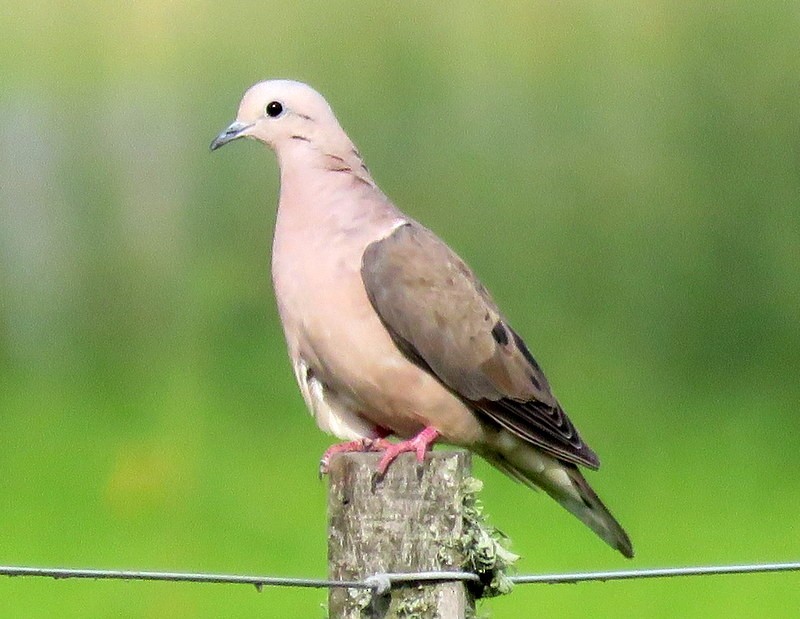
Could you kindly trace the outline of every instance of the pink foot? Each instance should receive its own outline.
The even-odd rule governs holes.
[[[380,449],[385,452],[378,465],[378,471],[380,475],[384,475],[389,466],[401,453],[410,452],[415,452],[418,461],[423,462],[426,454],[430,449],[432,444],[439,438],[441,432],[430,426],[425,428],[413,438],[396,444],[384,440],[380,441],[387,444]]]
[[[377,432],[378,436],[375,438],[364,438],[333,445],[325,451],[320,461],[319,470],[320,476],[328,473],[331,460],[335,455],[343,453],[364,452],[378,452],[383,451],[392,444],[384,438],[391,433],[383,428],[379,428]]]

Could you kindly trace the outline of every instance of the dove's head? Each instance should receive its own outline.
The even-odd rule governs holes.
[[[287,80],[271,80],[258,83],[246,91],[240,104],[236,120],[214,139],[210,146],[212,151],[240,137],[253,138],[268,145],[278,152],[283,145],[295,141],[311,142],[321,138],[345,137],[330,107],[323,97],[312,88],[303,83]]]

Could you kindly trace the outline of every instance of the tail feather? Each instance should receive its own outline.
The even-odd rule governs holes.
[[[548,493],[595,532],[599,536],[611,546],[615,548],[627,558],[633,558],[634,552],[631,540],[626,532],[604,504],[585,479],[577,467],[565,465],[565,470],[580,494],[583,504],[574,509],[548,491]]]
[[[596,533],[599,537],[626,557],[633,558],[634,552],[630,538],[590,486],[580,471],[575,465],[563,462],[543,453],[534,447],[527,445],[501,454],[496,452],[484,455],[492,464],[511,477],[534,489],[541,489]]]

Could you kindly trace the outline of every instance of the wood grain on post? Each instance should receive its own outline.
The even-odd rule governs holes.
[[[433,571],[460,571],[463,561],[459,543],[463,528],[463,482],[470,474],[471,459],[467,452],[438,451],[428,454],[424,463],[418,463],[413,454],[403,454],[391,465],[383,479],[376,474],[380,454],[356,453],[335,456],[330,468],[328,550],[329,578],[339,580],[360,580],[378,573]],[[329,619],[388,619],[418,617],[462,619],[474,610],[474,600],[463,582],[395,585],[388,596],[373,596],[370,590],[330,589]]]

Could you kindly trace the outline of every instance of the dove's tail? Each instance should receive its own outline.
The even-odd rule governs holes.
[[[529,445],[524,445],[501,455],[496,452],[485,456],[491,463],[510,476],[530,487],[543,490],[561,505],[595,532],[600,538],[628,558],[632,558],[634,553],[631,541],[627,534],[605,506],[575,465],[562,462]]]

